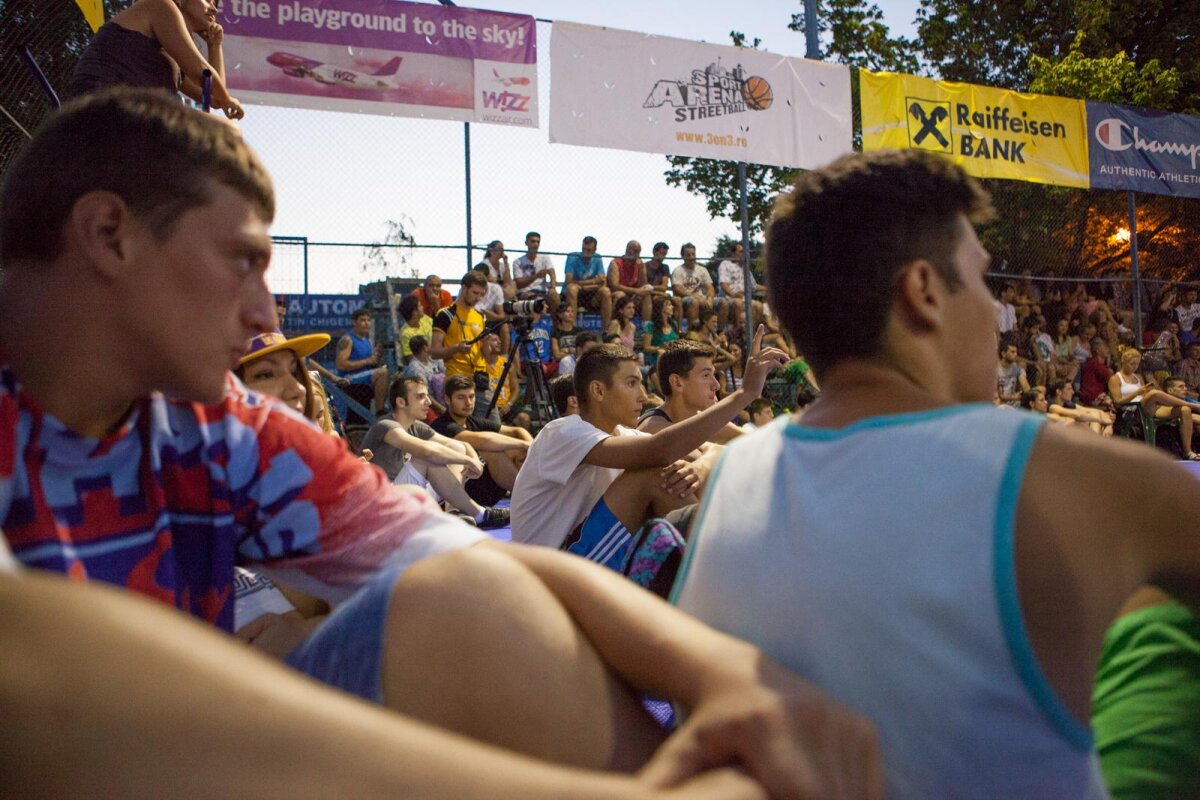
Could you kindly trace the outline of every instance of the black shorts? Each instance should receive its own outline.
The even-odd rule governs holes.
[[[482,506],[493,506],[507,495],[507,490],[495,482],[486,466],[480,478],[470,479],[464,482],[464,487],[469,495],[474,501]]]

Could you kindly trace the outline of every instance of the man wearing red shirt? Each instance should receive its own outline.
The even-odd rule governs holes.
[[[434,317],[441,309],[450,305],[453,301],[451,294],[442,288],[442,279],[437,275],[429,275],[425,280],[423,287],[412,292],[412,296],[416,297],[420,303],[423,311],[427,316]]]

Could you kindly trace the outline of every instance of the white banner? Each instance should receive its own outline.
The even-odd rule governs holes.
[[[817,168],[852,149],[850,72],[846,67],[752,50],[556,21],[552,28],[550,142],[806,168]]]

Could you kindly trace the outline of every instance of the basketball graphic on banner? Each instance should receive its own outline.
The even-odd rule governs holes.
[[[742,90],[747,106],[754,110],[766,110],[773,102],[773,93],[770,85],[764,78],[757,76],[752,76],[745,81]]]

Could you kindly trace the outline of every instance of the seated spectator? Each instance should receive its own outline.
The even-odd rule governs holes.
[[[720,320],[720,327],[723,331],[730,320],[735,327],[744,329],[745,305],[745,276],[749,273],[752,294],[751,299],[753,318],[751,324],[756,325],[761,321],[763,302],[758,298],[762,291],[749,268],[744,255],[743,242],[737,241],[732,243],[729,257],[721,262],[718,267],[718,280],[721,297],[725,298],[726,319]]]
[[[1070,321],[1065,317],[1059,317],[1054,325],[1054,334],[1051,338],[1051,347],[1049,362],[1053,376],[1052,380],[1056,378],[1060,378],[1068,382],[1074,382],[1080,366],[1076,358],[1076,349],[1078,345],[1077,337],[1070,333]]]
[[[1179,336],[1179,324],[1173,320],[1163,318],[1161,332],[1152,339],[1143,357],[1145,369],[1156,373],[1161,372],[1173,372],[1182,359],[1182,347]]]
[[[280,400],[287,406],[317,424],[327,433],[336,434],[324,391],[319,391],[319,385],[305,368],[304,359],[330,342],[329,334],[313,334],[287,339],[279,330],[257,335],[250,340],[247,351],[241,358],[235,373],[249,389]]]
[[[1021,324],[1021,338],[1019,348],[1019,353],[1033,369],[1033,384],[1045,386],[1049,378],[1054,377],[1052,373],[1051,357],[1053,353],[1053,343],[1051,338],[1044,330],[1044,321],[1039,314],[1032,313],[1024,317]]]
[[[638,431],[654,433],[664,428],[692,417],[710,408],[717,402],[720,385],[714,365],[714,351],[708,345],[684,339],[668,343],[663,349],[656,366],[658,384],[662,389],[664,403],[639,417]],[[741,435],[744,431],[733,423],[728,423],[706,440],[716,444],[724,444]]]
[[[381,358],[381,349],[371,341],[372,322],[370,309],[360,308],[352,314],[353,328],[340,338],[338,343],[335,364],[338,374],[352,385],[367,385],[372,387],[374,400],[374,413],[382,413],[386,399],[388,374],[387,366],[378,366]]]
[[[374,453],[371,463],[381,468],[393,483],[399,485],[413,485],[432,492],[435,500],[444,500],[481,528],[503,527],[508,524],[509,510],[481,506],[472,499],[464,487],[464,480],[481,478],[484,465],[471,445],[438,434],[424,422],[430,409],[430,399],[427,385],[421,378],[400,376],[391,383],[389,394],[392,409],[390,417],[376,421],[363,438],[363,447]]]
[[[597,240],[591,236],[585,236],[582,241],[581,252],[568,254],[564,270],[566,283],[564,293],[565,302],[576,312],[581,303],[586,308],[600,312],[602,329],[608,325],[612,316],[612,291],[607,285],[607,279],[601,257],[596,254]]]
[[[176,3],[165,0],[137,0],[103,24],[85,49],[74,69],[67,93],[73,97],[115,86],[162,88],[172,93],[182,92],[198,103],[203,102],[203,74],[206,70],[212,75],[211,104],[232,120],[244,117],[243,107],[228,93],[222,45],[223,28],[216,20],[219,3],[211,0],[188,0]],[[194,33],[206,41],[208,60],[200,54],[193,40]]]
[[[575,392],[573,376],[559,376],[551,381],[550,386],[552,400],[558,417],[564,417],[579,413],[579,409]]]
[[[636,351],[639,337],[637,325],[633,321],[637,308],[633,297],[625,296],[615,302],[614,317],[605,332],[606,335],[616,335],[621,345],[632,351]]]
[[[641,348],[646,368],[654,369],[662,349],[665,345],[680,338],[679,329],[676,322],[674,308],[674,302],[669,298],[659,307],[656,319],[646,321],[643,326]]]
[[[1139,404],[1146,415],[1165,420],[1175,420],[1179,422],[1179,439],[1184,459],[1200,462],[1200,455],[1192,450],[1193,416],[1193,404],[1159,389],[1148,387],[1138,372],[1141,362],[1141,354],[1134,348],[1128,348],[1122,353],[1119,370],[1108,379],[1108,391],[1115,407],[1133,403]]]
[[[1030,390],[1024,367],[1018,362],[1017,345],[1011,344],[1001,344],[999,352],[999,362],[996,369],[997,383],[997,393],[1001,402],[1014,407],[1018,405],[1021,394]]]
[[[1186,355],[1178,364],[1174,375],[1184,381],[1189,391],[1196,392],[1200,387],[1200,341],[1188,343],[1185,351]]]
[[[767,281],[784,325],[821,374],[824,392],[797,424],[777,425],[728,445],[709,487],[673,597],[680,607],[762,644],[791,666],[865,712],[880,727],[888,798],[1107,798],[1088,721],[1097,653],[1124,600],[1162,568],[1186,598],[1194,598],[1200,569],[1200,546],[1178,532],[1200,525],[1200,496],[1192,476],[1145,446],[1080,434],[1030,415],[988,407],[995,388],[993,303],[983,279],[990,261],[969,220],[988,213],[983,189],[947,158],[910,148],[844,156],[823,169],[802,174],[793,193],[778,200],[767,234]]]
[[[698,324],[700,311],[716,307],[715,291],[711,277],[706,268],[697,263],[695,246],[689,242],[681,246],[682,264],[672,272],[672,286],[676,301],[682,305],[682,311],[687,317],[689,329],[694,329]]]
[[[1097,408],[1077,405],[1074,401],[1075,388],[1072,383],[1061,378],[1057,378],[1047,387],[1048,415],[1054,418],[1071,420],[1078,424],[1085,425],[1094,432],[1111,437],[1115,418],[1113,413]]]
[[[484,259],[473,267],[473,270],[481,272],[486,276],[489,283],[499,289],[500,302],[516,299],[516,286],[512,276],[502,242],[498,240],[493,240],[487,246]],[[488,296],[495,294],[493,290],[489,287]]]
[[[652,252],[652,259],[646,263],[647,282],[652,286],[653,296],[653,306],[651,316],[656,315],[662,302],[671,296],[671,268],[664,262],[670,250],[668,244],[664,242],[657,242],[654,246]],[[677,324],[682,324],[682,304],[675,304]],[[643,317],[641,322],[645,322],[647,318]]]
[[[1001,285],[998,298],[995,302],[997,326],[998,333],[1002,335],[1014,331],[1017,325],[1017,314],[1013,302],[1016,296],[1016,286],[1010,282],[1006,282]]]
[[[650,319],[652,312],[654,287],[649,283],[644,262],[640,259],[641,245],[636,241],[629,241],[623,256],[613,259],[608,269],[607,284],[612,293],[614,305],[619,304],[622,297],[628,296],[634,301],[642,319]]]
[[[441,277],[434,273],[426,277],[422,287],[414,290],[410,295],[417,298],[425,315],[435,318],[439,311],[449,306],[454,300],[450,293],[444,289]]]
[[[550,341],[552,360],[560,365],[559,369],[561,372],[561,361],[569,355],[575,355],[577,338],[583,332],[576,324],[576,312],[574,307],[569,304],[564,304],[559,310],[554,320]]]
[[[464,276],[459,294],[455,301],[437,313],[434,319],[430,351],[431,358],[444,361],[447,376],[457,375],[472,376],[479,368],[481,359],[478,341],[482,336],[485,325],[484,317],[476,308],[489,286],[485,275],[476,271],[470,271]]]
[[[584,331],[577,334],[575,338],[574,351],[564,357],[559,363],[557,375],[561,377],[567,377],[573,375],[578,359],[590,349],[601,344],[600,338],[595,332]]]
[[[447,411],[432,422],[431,427],[441,435],[469,445],[479,454],[486,467],[480,477],[467,480],[465,485],[469,495],[482,506],[493,506],[506,496],[515,484],[520,466],[532,440],[530,433],[523,429],[498,423],[489,419],[480,419],[475,415],[476,397],[474,378],[463,375],[453,375],[446,378],[445,391]]]
[[[769,307],[764,303],[764,312],[763,323],[767,329],[764,338],[764,345],[776,348],[788,354],[790,360],[800,357],[794,345],[782,331],[777,317],[771,313]]]
[[[444,515],[419,491],[397,487],[296,414],[243,388],[230,374],[249,337],[272,330],[277,320],[266,282],[275,194],[263,165],[232,127],[183,106],[161,91],[116,89],[72,101],[51,116],[8,166],[0,196],[0,471],[0,708],[4,708],[3,793],[23,797],[229,797],[265,791],[299,797],[568,797],[825,795],[880,768],[867,725],[745,644],[697,623],[612,575],[551,552],[485,543],[486,536]],[[234,565],[262,562],[336,588],[346,601],[280,665],[232,642]],[[670,737],[647,719],[636,699],[642,692],[669,698],[688,710],[688,722]],[[75,309],[74,336],[47,336],[44,315],[51,306]],[[879,788],[850,787],[851,795],[879,797]],[[709,758],[748,770],[708,769]],[[596,770],[639,772],[637,780]],[[719,753],[704,743],[719,732]]]
[[[493,395],[497,395],[496,401],[491,417],[496,423],[506,416],[517,399],[520,391],[518,383],[518,372],[516,368],[508,369],[503,385],[499,383],[509,361],[498,333],[488,333],[481,342],[482,372],[487,378],[487,391],[481,393],[477,399],[476,414],[482,416],[491,402]]]
[[[517,297],[521,299],[545,299],[548,307],[552,313],[557,309],[559,302],[556,273],[552,260],[547,256],[539,253],[541,238],[540,233],[530,231],[526,236],[525,240],[527,251],[513,263],[513,273]]]
[[[719,374],[732,370],[736,373],[740,372],[741,363],[741,348],[735,344],[731,344],[720,328],[717,312],[711,309],[701,312],[699,323],[695,328],[689,331],[686,339],[703,344],[710,348],[713,354],[713,365]],[[725,381],[721,377],[722,387]]]
[[[650,436],[634,429],[645,398],[638,361],[631,352],[612,345],[600,345],[579,360],[574,379],[580,414],[552,420],[539,433],[517,478],[511,506],[514,541],[565,549],[618,570],[623,564],[633,534],[652,516],[659,516],[696,502],[717,454],[715,448],[695,457],[691,454],[760,393],[768,370],[784,358],[780,352],[755,349],[748,363],[745,387],[704,411]]]
[[[429,343],[423,336],[414,336],[408,341],[413,355],[400,374],[406,377],[421,378],[429,388],[432,414],[439,415],[445,412],[444,399],[444,385],[445,375],[443,362],[430,358]]]
[[[1192,330],[1195,322],[1200,319],[1200,302],[1196,288],[1192,286],[1187,286],[1179,293],[1180,303],[1174,308],[1175,318],[1181,330]]]
[[[402,363],[407,364],[412,355],[410,342],[413,337],[422,335],[427,343],[432,338],[433,320],[431,316],[425,314],[417,298],[410,295],[403,298],[398,305],[397,313],[402,323],[399,339],[399,346]]]
[[[1098,335],[1090,339],[1090,356],[1083,365],[1079,393],[1079,397],[1086,405],[1112,409],[1112,400],[1108,393],[1108,384],[1112,374],[1108,366],[1110,351],[1107,342]]]
[[[475,304],[474,308],[489,322],[493,322],[505,319],[506,315],[503,310],[503,305],[506,299],[502,285],[492,281],[488,280],[486,284],[486,290],[482,296]],[[487,278],[486,272],[481,268],[477,267],[473,271]],[[501,328],[506,329],[507,323]]]
[[[744,431],[753,431],[766,426],[775,418],[773,403],[765,397],[760,397],[751,402],[746,410],[749,420],[741,426]]]

